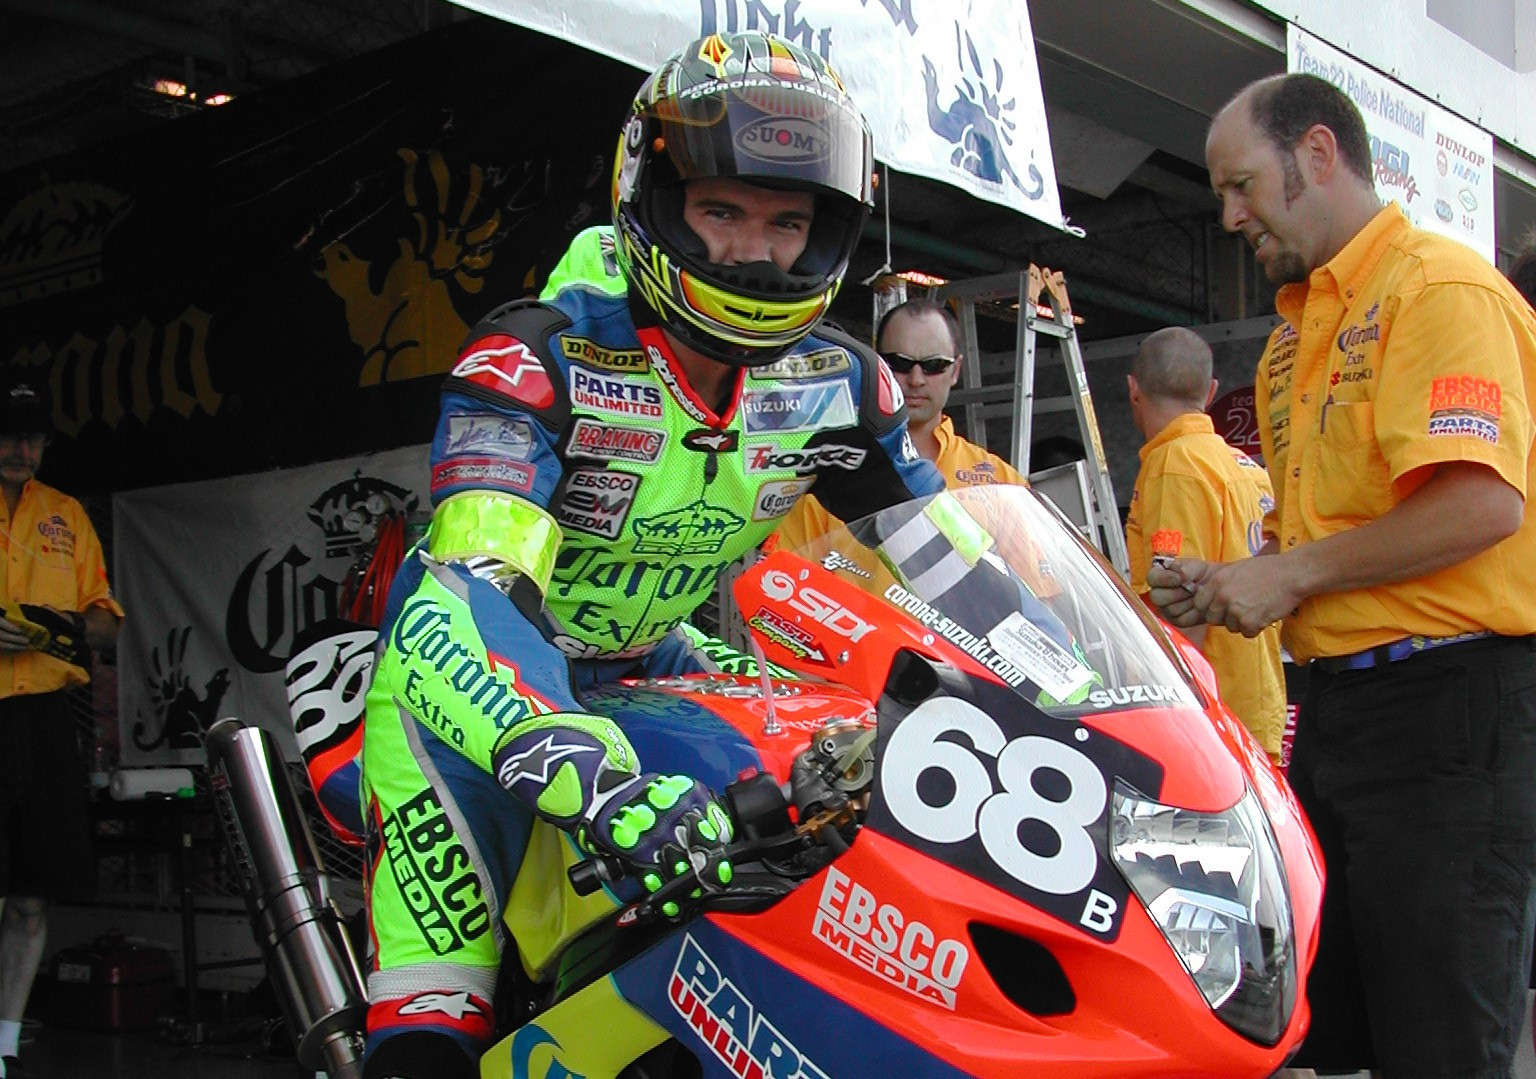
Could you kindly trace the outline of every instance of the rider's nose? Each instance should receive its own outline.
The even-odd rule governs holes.
[[[740,265],[771,260],[772,248],[767,230],[748,228],[742,228],[733,233],[731,243],[727,254],[729,262]]]

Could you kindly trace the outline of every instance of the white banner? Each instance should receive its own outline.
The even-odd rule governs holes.
[[[113,497],[114,582],[127,614],[117,648],[122,762],[126,765],[202,764],[201,735],[213,721],[233,715],[271,731],[289,759],[298,759],[282,672],[297,633],[335,614],[343,582],[365,541],[359,534],[384,510],[406,512],[427,507],[427,446],[416,446],[309,467],[128,492]]]
[[[691,39],[713,32],[763,30],[779,34],[830,60],[871,125],[877,157],[893,168],[949,184],[1060,228],[1063,222],[1028,11],[1024,0],[797,0],[456,0],[460,5],[576,43],[649,71]]]
[[[1314,74],[1335,84],[1352,98],[1363,115],[1371,143],[1378,193],[1399,203],[1415,225],[1466,243],[1493,263],[1495,259],[1493,136],[1323,41],[1289,23],[1288,28],[1288,71]]]

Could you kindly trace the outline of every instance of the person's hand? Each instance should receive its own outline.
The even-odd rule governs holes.
[[[26,648],[38,651],[88,670],[90,666],[90,654],[85,639],[84,616],[78,612],[67,612],[45,605],[6,603],[3,609],[4,621],[26,640]]]
[[[1215,564],[1193,559],[1181,559],[1159,556],[1154,558],[1147,571],[1148,601],[1169,623],[1185,629],[1204,624],[1206,620],[1205,609],[1197,603],[1198,584],[1215,568]]]
[[[15,623],[4,617],[0,617],[0,652],[9,653],[15,653],[29,650],[31,646],[31,641],[27,634]]]
[[[727,812],[705,786],[686,776],[645,773],[619,784],[593,807],[592,819],[576,828],[576,843],[588,852],[612,854],[634,869],[647,891],[654,893],[673,878],[693,876],[700,886],[691,893],[696,899],[704,890],[720,888],[730,883],[734,872],[723,852],[734,836]],[[662,913],[671,918],[680,911],[676,902],[663,903]]]
[[[1294,586],[1286,571],[1287,561],[1281,558],[1260,556],[1213,566],[1210,571],[1192,582],[1196,588],[1194,603],[1202,611],[1206,622],[1249,637],[1255,637],[1268,626],[1292,613],[1304,597]]]

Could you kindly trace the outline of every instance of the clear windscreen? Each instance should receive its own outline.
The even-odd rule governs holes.
[[[1023,486],[989,485],[959,489],[898,505],[822,536],[793,552],[834,572],[837,576],[917,619],[928,631],[956,646],[1032,702],[1057,714],[1149,707],[1199,707],[1202,696],[1157,622],[1119,576],[1056,510]]]

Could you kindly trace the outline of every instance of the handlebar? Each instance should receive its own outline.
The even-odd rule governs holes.
[[[824,810],[797,826],[791,822],[777,783],[771,776],[760,774],[727,787],[725,805],[739,839],[725,848],[724,856],[737,872],[728,887],[708,889],[696,900],[690,897],[703,886],[694,874],[673,878],[625,908],[620,918],[647,922],[662,916],[666,904],[737,908],[775,901],[832,858],[847,850],[847,843],[838,831],[838,825],[856,819],[852,807]],[[611,854],[596,853],[569,867],[566,873],[575,893],[586,897],[602,887],[637,875],[637,868]],[[767,865],[768,859],[802,860],[796,868],[788,870]],[[804,864],[803,853],[817,849],[824,853],[811,864]],[[765,864],[756,872],[742,868],[758,861]]]
[[[619,858],[601,853],[589,855],[587,859],[571,866],[566,873],[573,890],[579,896],[586,896],[595,892],[605,883],[614,883],[626,876],[624,864]]]

